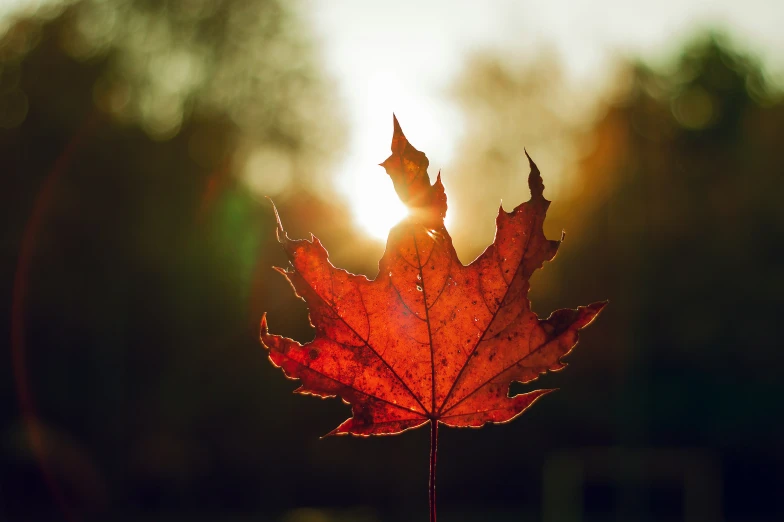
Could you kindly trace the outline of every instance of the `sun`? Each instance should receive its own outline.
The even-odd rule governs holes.
[[[381,167],[377,165],[378,172],[373,175],[349,176],[345,177],[351,183],[344,183],[341,188],[348,200],[356,222],[362,230],[372,238],[381,241],[386,241],[389,231],[409,214],[408,208],[400,200],[395,191],[391,180]],[[448,212],[443,223],[448,227],[451,223],[452,212]]]
[[[376,240],[385,241],[391,228],[408,215],[408,209],[398,198],[394,190],[392,182],[380,166],[377,166],[379,171],[370,175],[352,177],[350,187],[344,187],[351,204],[355,220],[364,232]]]
[[[405,82],[397,75],[380,67],[363,77],[362,88],[353,93],[347,106],[351,123],[349,142],[349,153],[339,170],[336,182],[338,190],[344,195],[358,227],[370,237],[380,241],[385,241],[391,228],[408,214],[408,209],[398,198],[390,178],[378,163],[390,155],[390,146],[393,128],[392,117],[395,112],[409,139],[421,150],[425,147],[435,152],[431,159],[438,157],[440,163],[448,159],[455,126],[445,114],[445,110],[440,100]]]

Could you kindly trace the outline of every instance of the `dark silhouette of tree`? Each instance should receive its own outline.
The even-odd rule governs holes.
[[[755,59],[733,48],[722,35],[713,34],[693,40],[668,67],[656,70],[640,62],[628,66],[598,109],[595,124],[583,129],[547,116],[542,100],[556,77],[537,68],[508,71],[476,99],[465,100],[469,115],[483,114],[474,107],[484,107],[486,124],[477,126],[477,134],[491,129],[492,136],[521,137],[544,128],[544,134],[530,139],[536,144],[551,138],[572,140],[578,150],[577,161],[561,163],[568,176],[561,181],[547,220],[566,230],[566,240],[553,264],[546,266],[531,295],[535,309],[545,312],[572,301],[609,297],[606,320],[585,337],[597,349],[573,355],[575,381],[585,394],[562,406],[604,445],[705,447],[719,451],[726,478],[725,505],[728,514],[769,516],[782,511],[765,495],[783,487],[778,470],[784,460],[781,417],[770,417],[784,391],[778,376],[783,284],[780,259],[784,253],[784,213],[779,200],[784,191],[784,161],[779,151],[784,129],[784,99]],[[468,120],[464,162],[474,171],[490,173],[488,184],[512,184],[511,177],[524,179],[525,169],[507,169],[524,160],[522,146],[537,151],[527,140],[494,152],[481,145],[508,142],[474,135],[472,123],[484,121],[475,116]],[[516,109],[534,105],[529,118]],[[547,170],[539,163],[548,186]],[[512,158],[498,165],[497,158]]]
[[[778,385],[774,379],[771,341],[783,333],[777,317],[782,310],[779,296],[784,289],[778,259],[784,251],[784,219],[775,194],[781,194],[783,165],[776,138],[784,128],[784,107],[781,96],[768,86],[757,62],[727,46],[719,36],[711,36],[688,46],[671,72],[657,72],[638,64],[630,70],[628,88],[597,123],[590,137],[594,149],[584,158],[577,173],[582,187],[572,200],[557,207],[570,233],[568,248],[551,274],[556,294],[591,293],[611,287],[621,304],[615,312],[625,327],[625,335],[606,339],[614,360],[628,360],[627,375],[639,382],[641,396],[630,399],[648,404],[640,426],[677,433],[685,424],[706,443],[719,444],[724,437],[766,438],[762,426]],[[575,277],[576,266],[592,277]],[[740,415],[749,422],[737,422]]]
[[[52,489],[39,478],[38,466],[44,459],[66,505],[79,519],[86,514],[102,519],[134,510],[252,509],[265,500],[257,492],[286,492],[280,475],[265,471],[288,456],[295,463],[306,457],[267,452],[291,432],[286,426],[287,383],[258,383],[261,369],[267,367],[257,341],[258,320],[270,297],[284,288],[268,267],[285,262],[275,243],[273,216],[263,196],[268,185],[292,224],[341,213],[323,188],[343,130],[333,97],[294,4],[275,1],[80,1],[50,5],[11,21],[0,39],[0,207],[3,218],[0,321],[3,346],[11,336],[10,317],[22,331],[24,346],[11,346],[0,377],[4,409],[0,420],[2,497],[10,517],[40,517],[55,509]],[[37,422],[45,444],[37,449],[21,416],[30,405],[17,402],[19,387],[28,387],[38,411]],[[305,315],[293,300],[273,308],[283,328],[307,329]],[[276,159],[274,166],[257,162],[249,175],[247,160],[260,152]],[[281,419],[282,430],[269,430],[271,419]],[[265,394],[286,396],[282,401],[270,401]],[[15,374],[21,356],[25,372]],[[19,283],[20,262],[27,277]]]

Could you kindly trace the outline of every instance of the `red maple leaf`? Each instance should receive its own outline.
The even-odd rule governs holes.
[[[382,163],[393,182],[398,196],[409,208],[409,216],[391,229],[375,280],[334,268],[320,240],[289,240],[278,217],[278,238],[290,260],[289,269],[277,269],[289,280],[296,293],[308,303],[316,339],[303,345],[289,338],[269,334],[265,316],[261,321],[261,340],[272,362],[290,378],[302,380],[296,392],[324,397],[338,396],[351,405],[353,416],[329,433],[363,435],[394,434],[430,423],[432,427],[431,482],[435,468],[435,439],[439,423],[455,427],[473,427],[510,421],[551,390],[539,390],[508,397],[511,382],[529,383],[547,370],[556,371],[566,366],[561,360],[577,343],[579,330],[588,325],[607,303],[602,301],[582,308],[558,310],[546,319],[538,319],[527,298],[531,274],[554,257],[561,241],[546,240],[542,225],[550,202],[543,197],[544,186],[538,169],[529,156],[531,199],[508,213],[499,208],[495,241],[467,267],[459,261],[443,221],[448,206],[440,175],[432,186],[427,172],[428,158],[409,143],[395,118],[391,156]],[[434,501],[431,490],[431,520],[434,520]]]

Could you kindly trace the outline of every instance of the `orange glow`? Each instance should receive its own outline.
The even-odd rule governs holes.
[[[393,188],[392,182],[386,175],[381,167],[377,167],[378,172],[375,176],[368,175],[356,178],[353,188],[347,193],[355,218],[364,231],[372,237],[385,242],[390,229],[408,214],[408,210],[398,198]]]

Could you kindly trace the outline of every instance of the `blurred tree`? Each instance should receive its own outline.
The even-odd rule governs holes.
[[[592,100],[587,96],[577,96],[564,77],[553,53],[544,53],[533,61],[527,62],[488,53],[479,53],[470,57],[450,94],[463,112],[467,132],[461,152],[445,170],[445,180],[450,200],[451,231],[464,262],[470,261],[492,241],[499,201],[503,196],[505,209],[510,210],[528,197],[527,177],[517,173],[528,172],[528,161],[521,146],[526,147],[545,174],[548,199],[558,200],[564,188],[568,189],[570,168],[577,161],[576,133],[589,123]]]
[[[493,61],[469,68],[463,85],[487,85],[487,89],[473,89],[465,100],[468,133],[456,164],[484,174],[474,184],[509,185],[514,198],[526,198],[523,145],[527,145],[543,171],[548,191],[558,173],[547,170],[549,152],[540,160],[537,143],[555,138],[568,157],[561,164],[575,171],[556,184],[558,188],[548,218],[550,226],[563,227],[568,233],[555,261],[533,282],[531,298],[537,310],[548,311],[574,300],[610,299],[607,315],[586,338],[593,349],[574,352],[570,373],[585,394],[568,406],[573,423],[576,417],[587,432],[601,433],[605,444],[702,446],[719,450],[727,473],[727,509],[738,514],[768,516],[782,512],[772,499],[784,485],[778,470],[784,462],[783,417],[770,417],[784,391],[779,374],[783,280],[780,258],[784,255],[784,216],[779,199],[784,192],[784,161],[779,151],[784,129],[784,97],[768,83],[758,61],[733,49],[721,35],[698,38],[668,67],[658,71],[641,64],[632,65],[622,74],[593,125],[583,129],[563,123],[563,117],[553,118],[542,98],[561,101],[556,78],[535,68],[500,73]],[[571,140],[574,145],[564,147],[559,139]],[[474,196],[472,187],[462,198]]]
[[[751,390],[728,389],[726,379],[753,380],[757,398],[743,412],[763,418],[773,381],[770,340],[781,334],[776,304],[784,288],[778,258],[784,250],[784,215],[773,194],[781,194],[784,164],[777,153],[777,141],[784,127],[784,102],[766,83],[758,62],[729,48],[717,35],[690,44],[670,71],[656,72],[638,64],[629,70],[625,89],[607,109],[587,138],[591,148],[580,164],[570,199],[554,205],[554,219],[563,221],[571,234],[548,278],[558,300],[562,293],[594,294],[608,288],[615,295],[625,334],[610,343],[613,361],[631,358],[637,369],[651,374],[664,389],[648,388],[647,414],[667,417],[676,431],[683,422],[694,423],[693,430],[716,437],[755,433],[755,423],[738,423],[732,405]],[[688,408],[688,396],[716,403],[715,408],[702,408],[703,419]],[[667,405],[653,399],[662,396],[680,399]],[[695,385],[700,379],[717,380]]]
[[[36,505],[43,512],[51,508],[51,493],[39,484],[36,459],[15,404],[14,376],[30,388],[39,408],[45,456],[68,503],[78,515],[158,508],[193,511],[212,506],[259,507],[264,489],[275,495],[278,478],[262,470],[285,457],[285,452],[269,455],[266,447],[290,435],[293,420],[281,414],[289,397],[289,383],[259,383],[260,368],[269,369],[256,338],[262,308],[272,312],[281,328],[307,336],[306,312],[293,298],[283,303],[272,298],[285,284],[268,267],[285,262],[276,245],[269,203],[258,204],[259,195],[276,195],[294,229],[318,215],[329,232],[330,215],[343,215],[324,187],[343,129],[328,80],[323,76],[296,4],[276,1],[212,1],[82,0],[43,3],[35,10],[4,21],[0,44],[0,207],[4,223],[1,247],[2,337],[10,340],[11,294],[16,289],[14,315],[25,336],[24,351],[14,354],[15,366],[2,364],[3,413],[0,424],[0,489],[8,512],[21,517]],[[22,356],[27,373],[11,376]],[[13,284],[23,262],[27,279]],[[281,430],[268,430],[271,419],[279,419]]]

